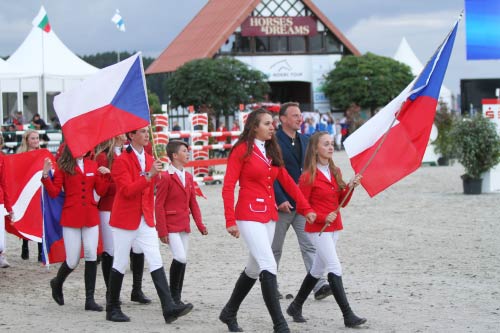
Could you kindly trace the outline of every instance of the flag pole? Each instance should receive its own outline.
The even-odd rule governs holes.
[[[42,29],[40,29],[41,35],[42,55],[42,62],[41,83],[41,98],[42,108],[41,112],[43,117],[47,120],[46,104],[45,100],[46,100],[44,76],[44,35],[45,31]],[[20,102],[24,104],[24,99]],[[24,110],[24,106],[23,104],[23,108]]]
[[[391,128],[392,128],[400,113],[404,102],[403,103],[395,114],[394,118],[386,131],[383,136],[382,139],[369,159],[366,163],[362,168],[358,174],[361,175],[365,172],[367,168],[373,160],[376,155],[379,151],[382,145],[386,139]],[[442,48],[443,44],[446,43],[451,34],[455,28],[455,27],[463,17],[464,10],[463,9],[458,17],[456,22],[442,43],[438,47],[435,53]],[[337,213],[341,210],[340,209],[355,187],[350,187],[348,192],[334,212]],[[422,87],[418,87],[408,93],[408,95],[405,100],[412,94],[417,92],[422,89]],[[331,223],[325,223],[320,232],[320,236],[329,225]],[[419,76],[422,74],[421,72]]]
[[[368,160],[362,168],[358,174],[361,175],[365,172],[367,168],[371,163],[376,155],[379,151],[382,145],[386,139],[390,130],[393,126],[401,110],[401,106],[398,111],[396,113],[393,120],[384,134],[381,141],[379,143],[374,151]],[[354,186],[350,187],[347,193],[342,200],[337,208],[334,212],[337,215],[340,210],[340,209],[343,205],[354,189]],[[321,236],[324,231],[330,224],[331,223],[325,223],[325,224],[320,231],[319,236]]]

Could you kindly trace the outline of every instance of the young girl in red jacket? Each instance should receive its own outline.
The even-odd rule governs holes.
[[[236,316],[240,305],[254,284],[257,278],[260,278],[263,297],[267,308],[271,316],[275,332],[290,332],[287,323],[282,313],[279,301],[276,276],[277,272],[277,265],[271,247],[274,235],[275,224],[278,219],[277,207],[275,203],[273,183],[276,179],[297,203],[297,211],[306,217],[307,221],[314,221],[316,216],[293,180],[286,171],[278,144],[274,134],[273,118],[269,112],[259,108],[249,114],[243,131],[229,155],[222,193],[224,203],[226,226],[228,233],[237,238],[241,234],[250,253],[248,261],[236,284],[229,300],[220,314],[219,319],[228,326],[230,332],[241,332],[242,328],[238,325]],[[240,186],[236,208],[234,204],[234,191],[237,181]]]
[[[95,303],[94,296],[96,277],[96,265],[99,228],[99,216],[96,202],[93,193],[94,189],[101,196],[105,194],[110,182],[110,170],[104,166],[99,167],[95,161],[80,157],[74,158],[66,144],[57,163],[53,179],[49,178],[49,172],[52,168],[52,162],[48,157],[44,160],[42,182],[51,197],[57,197],[63,189],[65,193],[65,199],[60,222],[62,226],[66,258],[58,271],[57,276],[49,282],[52,289],[52,296],[57,304],[64,305],[64,301],[62,289],[64,281],[79,263],[82,243],[84,248],[85,266],[84,276],[86,293],[85,310],[102,311],[103,307]]]
[[[109,224],[112,207],[116,192],[116,185],[112,180],[105,195],[101,196],[98,205],[103,249],[101,265],[103,276],[107,290],[109,289],[109,277],[113,262],[114,251],[113,244],[112,230]],[[131,297],[131,301],[143,304],[150,304],[152,300],[145,296],[142,290],[142,283],[144,267],[144,255],[139,247],[132,246],[132,250],[130,253],[130,265],[133,279]],[[127,141],[126,134],[121,134],[99,145],[96,150],[96,162],[101,166],[111,169],[115,158],[122,154],[124,143]],[[106,295],[109,295],[108,290]]]
[[[295,322],[305,322],[302,313],[302,307],[309,294],[321,276],[326,272],[333,295],[343,314],[345,327],[355,327],[366,322],[366,319],[357,317],[351,309],[346,297],[341,278],[342,272],[341,265],[336,250],[336,244],[339,237],[339,233],[343,228],[340,213],[335,212],[345,197],[349,195],[344,202],[342,207],[346,206],[352,194],[349,189],[358,186],[362,176],[356,175],[347,185],[342,179],[340,169],[336,167],[332,159],[334,148],[334,142],[330,134],[326,132],[317,132],[311,136],[306,153],[304,165],[304,172],[299,181],[299,186],[305,197],[317,214],[317,218],[314,223],[305,224],[305,230],[309,235],[316,248],[316,254],[310,271],[306,276],[295,299],[288,308],[287,312]],[[327,224],[326,228],[320,237],[320,231]]]
[[[186,142],[178,140],[173,140],[168,143],[166,149],[167,155],[171,162],[168,172],[162,172],[160,177],[157,178],[157,188],[155,206],[156,227],[160,241],[165,244],[169,244],[173,257],[170,269],[170,289],[173,300],[178,304],[182,303],[181,296],[187,260],[187,255],[189,242],[190,224],[190,213],[191,213],[198,229],[203,236],[208,234],[207,228],[203,223],[200,209],[196,199],[193,176],[185,170],[184,166],[189,162],[189,155],[188,146]]]

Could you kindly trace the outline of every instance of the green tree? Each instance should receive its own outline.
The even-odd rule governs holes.
[[[331,104],[338,108],[346,110],[353,102],[363,108],[369,108],[372,116],[377,108],[385,105],[398,95],[411,81],[413,78],[410,67],[390,58],[379,56],[369,52],[362,56],[346,56],[336,63],[336,67],[326,75],[323,90],[325,94],[330,100]]]
[[[240,103],[248,103],[257,100],[262,100],[265,94],[270,91],[266,76],[261,72],[250,68],[245,64],[233,58],[222,57],[214,59],[200,59],[191,61],[178,68],[168,80],[166,85],[171,104],[174,108],[180,106],[185,107],[191,105],[214,113],[218,122],[221,115],[227,116],[233,113]]]
[[[148,100],[151,111],[151,113],[156,114],[162,113],[161,111],[161,107],[160,100],[157,94],[153,92],[148,90]]]

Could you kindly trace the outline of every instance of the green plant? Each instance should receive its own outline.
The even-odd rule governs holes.
[[[462,121],[455,121],[451,130],[450,135],[453,142],[453,146],[457,154],[457,159],[465,168],[465,172],[464,178],[481,179],[481,174],[489,170],[500,162],[500,138],[496,130],[495,124],[482,116],[483,115],[479,115],[472,118],[463,119]]]
[[[456,157],[456,153],[455,148],[453,144],[453,140],[451,136],[451,131],[456,120],[456,118],[448,109],[445,103],[440,102],[440,106],[436,112],[434,122],[438,130],[438,138],[432,143],[434,144],[436,153],[441,154],[443,158],[447,158],[447,159]]]

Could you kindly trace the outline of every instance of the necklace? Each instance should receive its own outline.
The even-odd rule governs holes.
[[[291,138],[291,145],[294,146],[295,146],[295,137],[293,138]]]

